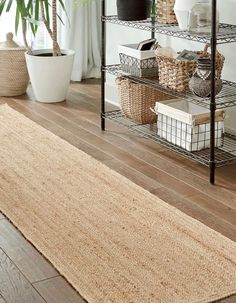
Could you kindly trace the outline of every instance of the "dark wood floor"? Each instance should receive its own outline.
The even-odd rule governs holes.
[[[35,102],[31,92],[26,96],[18,98],[1,98],[0,103],[7,103],[13,108],[100,161],[162,199],[231,239],[236,241],[236,166],[225,167],[217,170],[217,186],[211,186],[208,182],[208,171],[205,167],[185,159],[159,146],[155,143],[131,133],[120,126],[107,122],[107,132],[100,131],[99,108],[99,101],[100,89],[98,81],[91,80],[80,84],[72,84],[67,102],[56,104],[43,104]],[[20,234],[7,220],[4,216],[0,214],[0,303],[39,303],[43,302],[54,303],[78,303],[85,302],[58,273]],[[223,303],[236,303],[236,296],[219,301]]]

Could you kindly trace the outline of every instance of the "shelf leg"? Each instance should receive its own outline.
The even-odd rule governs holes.
[[[101,130],[105,131],[105,106],[105,90],[106,74],[104,70],[104,68],[106,65],[106,23],[104,19],[103,21],[103,16],[107,15],[106,14],[106,0],[102,0],[101,5],[102,5],[101,9],[102,13],[102,17],[101,21],[102,25],[101,44]]]
[[[213,186],[215,183],[215,163],[213,162],[211,163],[210,164],[210,182]]]
[[[101,130],[105,131],[105,116],[104,118],[105,112],[105,73],[102,69],[101,74],[101,83],[102,81],[101,86]]]
[[[215,113],[216,109],[215,96],[215,91],[216,61],[216,47],[217,43],[216,30],[217,0],[212,0],[212,27],[211,48],[211,94],[210,115],[210,119],[211,117],[210,124],[210,183],[214,185],[215,183],[215,169],[216,168],[215,161]]]
[[[151,15],[151,21],[152,25],[151,36],[152,39],[155,38],[155,29],[156,13],[156,1],[154,0],[152,0]]]
[[[107,130],[105,128],[105,119],[102,115],[101,118],[101,130],[103,131]]]

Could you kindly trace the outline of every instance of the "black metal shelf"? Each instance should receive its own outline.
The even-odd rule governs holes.
[[[209,167],[209,180],[211,184],[215,184],[215,168],[217,167],[236,163],[236,136],[228,134],[225,135],[223,148],[215,148],[215,110],[220,109],[229,108],[236,105],[236,83],[228,81],[224,81],[223,89],[219,95],[215,97],[216,53],[217,44],[223,44],[236,42],[236,25],[224,24],[220,24],[219,32],[217,32],[217,0],[211,0],[212,16],[211,33],[208,35],[203,35],[195,34],[180,30],[177,24],[159,24],[154,18],[141,21],[123,21],[118,19],[116,15],[112,15],[108,16],[106,6],[107,0],[102,0],[102,19],[102,67],[101,76],[102,80],[101,93],[101,129],[105,131],[105,121],[108,119],[123,125],[145,137],[153,140],[182,155],[205,165]],[[210,148],[199,152],[195,152],[191,153],[158,137],[156,131],[155,126],[140,125],[136,124],[129,120],[124,118],[120,111],[106,112],[105,99],[105,76],[107,72],[117,76],[125,74],[121,72],[119,65],[113,65],[107,66],[106,61],[106,36],[107,23],[120,25],[136,29],[144,30],[149,32],[151,37],[155,38],[155,33],[178,38],[181,38],[193,41],[210,44],[211,48],[211,98],[200,98],[194,95],[190,92],[184,93],[177,93],[171,90],[165,88],[159,84],[157,80],[153,79],[140,78],[129,75],[125,75],[134,82],[143,84],[154,88],[159,89],[168,94],[178,98],[184,98],[191,102],[195,103],[210,110]],[[155,5],[155,0],[151,0],[153,5]]]
[[[155,141],[169,149],[187,158],[198,162],[204,165],[209,167],[210,163],[210,149],[205,149],[201,151],[194,152],[190,152],[169,142],[164,139],[160,138],[157,134],[157,128],[156,124],[148,125],[138,124],[125,117],[120,110],[114,110],[116,111],[111,111],[104,114],[104,118],[106,118],[114,122],[124,126],[135,132],[143,137],[154,140]],[[236,163],[236,136],[229,134],[225,134],[223,142],[224,142],[223,146],[219,148],[215,148],[215,159],[216,167],[220,167]]]
[[[177,24],[162,24],[155,22],[154,23],[149,19],[142,21],[127,21],[119,20],[116,15],[109,16],[103,16],[101,20],[110,23],[117,24],[129,27],[143,30],[152,32],[153,30],[157,33],[166,35],[179,38],[195,41],[203,43],[210,43],[211,39],[211,35],[199,35],[191,33],[181,30]],[[222,44],[236,42],[236,25],[225,24],[221,23],[219,33],[217,33],[217,44]]]
[[[162,91],[167,93],[172,96],[180,98],[184,98],[189,101],[193,103],[197,104],[203,107],[210,109],[210,98],[204,98],[198,97],[190,92],[179,93],[169,89],[164,88],[156,79],[142,78],[137,77],[123,73],[120,68],[120,65],[110,65],[102,68],[107,72],[116,76],[120,76],[124,75],[136,83],[140,83],[147,86],[162,90]],[[236,106],[236,83],[224,80],[223,83],[223,88],[219,95],[215,99],[217,109],[222,109],[230,107]]]

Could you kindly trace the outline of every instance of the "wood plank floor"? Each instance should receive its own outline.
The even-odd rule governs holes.
[[[217,186],[211,186],[208,182],[208,169],[171,152],[153,142],[137,136],[121,126],[108,122],[106,132],[100,131],[99,107],[100,89],[99,80],[89,80],[79,84],[75,83],[71,84],[69,96],[66,102],[55,104],[44,104],[35,102],[30,88],[27,95],[15,98],[0,98],[0,103],[5,103],[44,127],[118,172],[165,201],[233,240],[236,241],[236,165],[217,169]],[[32,303],[36,302],[59,303],[86,303],[46,260],[43,256],[40,255],[8,221],[4,216],[0,213],[0,303]],[[236,303],[236,295],[217,302],[226,303]]]

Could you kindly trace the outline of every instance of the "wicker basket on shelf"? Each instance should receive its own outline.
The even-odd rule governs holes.
[[[174,11],[175,0],[157,0],[157,5],[156,3],[157,11],[157,20],[159,23],[168,24],[172,24],[177,22],[176,17]]]
[[[155,114],[149,109],[154,107],[157,101],[162,101],[170,99],[176,98],[163,92],[159,90],[152,88],[146,86],[138,83],[136,83],[126,77],[117,77],[116,81],[118,88],[120,99],[120,104],[122,113],[128,118],[135,122],[142,124],[151,124],[156,122],[157,118],[156,114]]]
[[[183,92],[189,90],[189,82],[196,68],[197,64],[195,60],[182,61],[172,58],[161,55],[157,55],[158,64],[159,68],[159,83],[165,87],[173,90],[177,92]],[[218,77],[220,78],[224,63],[225,57],[217,51],[216,58],[216,72]],[[210,58],[210,54],[208,51],[209,45],[207,44],[203,51],[196,52],[199,58]]]

